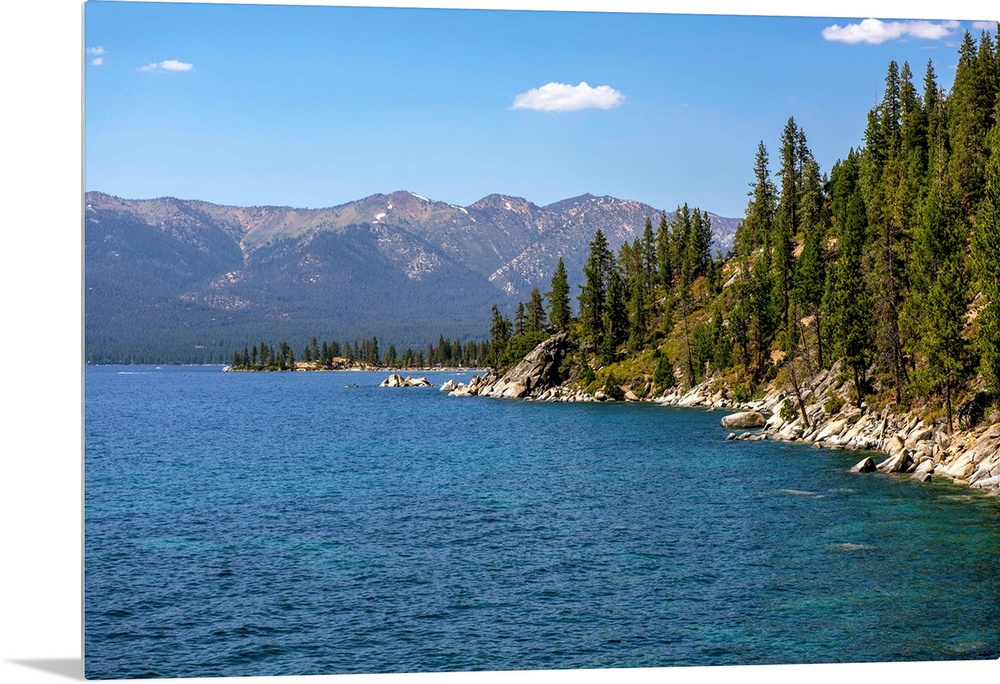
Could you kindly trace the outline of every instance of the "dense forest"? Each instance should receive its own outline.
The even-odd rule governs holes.
[[[909,64],[889,63],[882,101],[868,113],[863,148],[848,150],[826,175],[812,156],[804,130],[790,117],[781,134],[774,173],[763,141],[758,147],[745,217],[728,258],[710,255],[711,226],[707,213],[683,205],[671,219],[661,215],[656,230],[648,218],[643,235],[614,254],[601,230],[595,234],[578,296],[578,316],[572,317],[565,269],[560,261],[545,303],[534,295],[513,323],[494,309],[488,363],[503,369],[540,334],[538,330],[568,330],[576,344],[573,377],[592,388],[615,378],[643,397],[678,384],[690,386],[716,375],[738,399],[751,397],[767,382],[779,380],[795,395],[804,376],[837,363],[852,385],[854,402],[922,409],[951,423],[955,403],[974,390],[988,389],[1000,395],[1000,51],[988,31],[977,40],[965,33],[952,89],[944,92],[929,61],[919,90]]]

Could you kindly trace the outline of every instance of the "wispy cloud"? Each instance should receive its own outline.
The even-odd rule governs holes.
[[[544,111],[573,111],[585,109],[608,109],[619,106],[625,99],[624,95],[608,85],[592,87],[583,81],[576,86],[551,82],[540,87],[529,90],[516,96],[511,108]]]
[[[148,64],[140,68],[140,71],[147,72],[162,70],[167,71],[179,72],[190,71],[194,69],[193,64],[170,59],[172,60],[165,60]]]
[[[86,54],[94,56],[89,63],[93,66],[104,66],[104,60],[103,55],[107,52],[103,46],[92,46],[85,49]]]
[[[947,37],[960,26],[958,21],[947,21],[938,23],[922,20],[885,22],[870,17],[858,23],[842,26],[835,24],[823,29],[822,34],[825,40],[855,44],[859,43],[878,44],[906,37],[935,40]]]
[[[974,29],[981,30],[985,30],[989,31],[997,29],[998,20],[992,21],[975,21],[972,25]]]

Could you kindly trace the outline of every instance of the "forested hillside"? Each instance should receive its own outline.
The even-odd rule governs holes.
[[[686,206],[615,253],[597,230],[584,268],[578,318],[568,320],[565,272],[554,274],[546,308],[555,329],[569,329],[578,345],[573,376],[590,387],[625,385],[642,397],[680,383],[691,386],[714,372],[740,399],[758,391],[764,382],[777,379],[795,393],[801,378],[840,361],[858,404],[918,406],[951,420],[954,403],[976,389],[1000,390],[1000,52],[987,31],[977,40],[965,34],[951,91],[941,89],[931,63],[918,84],[909,64],[889,63],[883,98],[864,121],[864,147],[851,150],[827,173],[820,169],[810,150],[806,133],[789,117],[773,161],[763,142],[758,147],[746,217],[736,234],[733,256],[724,261],[712,259],[710,216]],[[494,309],[493,358],[517,339],[515,326]]]

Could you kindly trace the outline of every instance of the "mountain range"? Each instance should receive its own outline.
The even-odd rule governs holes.
[[[461,340],[486,337],[493,303],[508,313],[536,287],[546,293],[559,257],[563,258],[574,293],[596,229],[602,229],[613,250],[641,235],[647,216],[656,228],[662,211],[640,202],[587,194],[540,207],[520,197],[492,194],[464,208],[401,190],[322,209],[264,206],[240,207],[171,198],[129,200],[98,192],[85,193],[85,355],[88,362],[227,362],[236,348],[259,341],[288,340],[297,350],[312,336],[340,342],[378,335],[381,345],[423,346],[440,335]],[[710,214],[716,250],[728,251],[739,220]]]

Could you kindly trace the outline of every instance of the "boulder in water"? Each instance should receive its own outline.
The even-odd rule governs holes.
[[[874,472],[876,469],[876,465],[871,457],[867,457],[851,468],[851,472],[859,472],[863,473]]]

